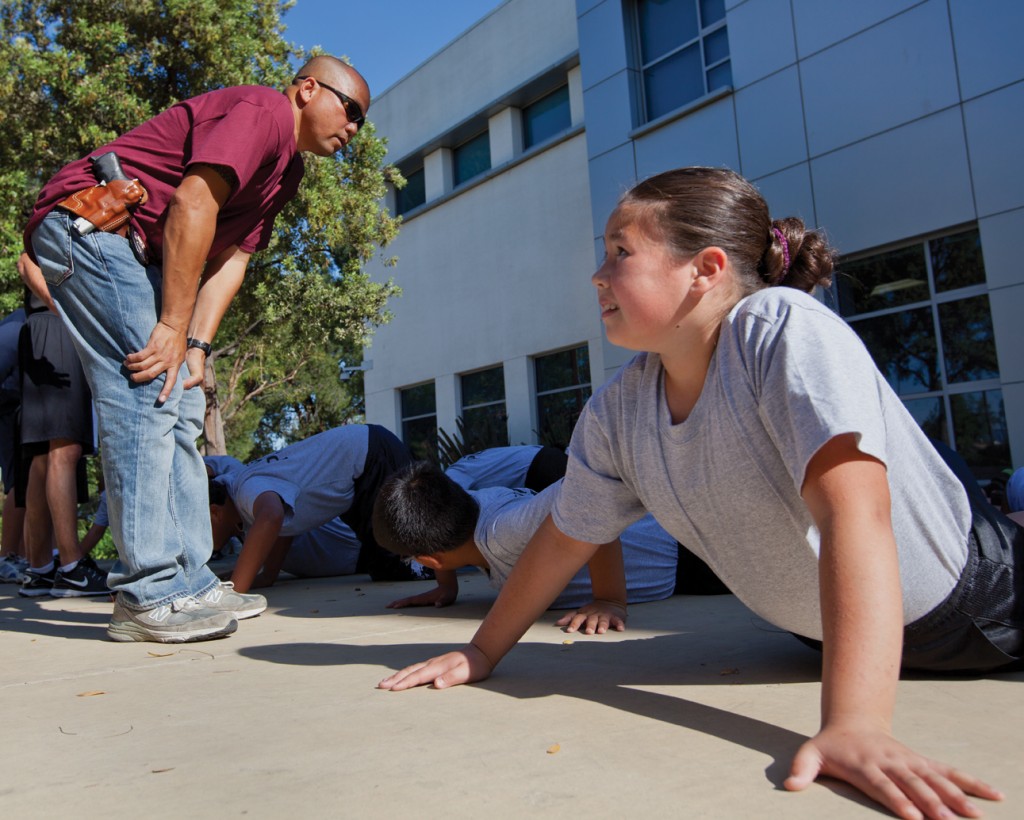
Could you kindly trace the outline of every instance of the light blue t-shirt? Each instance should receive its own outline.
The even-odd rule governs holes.
[[[320,526],[295,537],[286,554],[282,567],[283,571],[302,577],[329,577],[355,574],[361,548],[361,544],[353,531],[339,518],[334,518]]]
[[[465,489],[470,491],[494,487],[516,488],[525,487],[526,476],[533,460],[541,449],[542,445],[519,445],[513,446],[491,448],[465,456],[454,463],[445,471],[448,476]]]
[[[492,488],[470,492],[481,509],[474,535],[476,545],[490,566],[486,574],[494,588],[501,589],[530,539],[550,512],[562,482],[556,482],[538,494],[526,489]],[[675,588],[678,557],[678,544],[650,515],[627,527],[620,537],[623,555],[628,603],[638,603],[664,599],[672,595]],[[589,571],[584,567],[570,582],[551,607],[556,609],[580,607],[593,600]]]
[[[348,511],[353,502],[355,481],[363,474],[368,450],[369,433],[366,425],[347,425],[320,433],[248,464],[219,478],[225,485],[247,528],[254,524],[253,505],[261,493],[272,491],[280,497],[286,508],[280,536],[295,536],[313,529]]]

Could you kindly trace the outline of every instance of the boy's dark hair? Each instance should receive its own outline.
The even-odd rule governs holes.
[[[221,483],[210,477],[208,480],[209,502],[212,505],[223,506],[227,500],[227,492],[226,487]]]
[[[390,476],[381,486],[374,504],[372,519],[374,537],[381,546],[394,553],[405,556],[428,555],[450,551],[472,537],[479,515],[479,507],[470,494],[431,462],[422,461],[412,463]]]

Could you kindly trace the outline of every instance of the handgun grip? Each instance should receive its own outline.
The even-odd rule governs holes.
[[[110,151],[100,155],[89,158],[95,177],[102,183],[108,183],[115,180],[127,180],[131,179],[125,173],[115,152]]]

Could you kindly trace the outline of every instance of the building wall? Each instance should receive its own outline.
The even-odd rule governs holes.
[[[631,58],[632,0],[577,0],[584,107],[604,115],[587,119],[587,141],[595,241],[620,192],[640,178],[682,165],[726,165],[757,183],[775,216],[800,215],[808,224],[823,226],[843,254],[857,253],[957,226],[977,223],[981,236],[1013,463],[1024,463],[1024,272],[1011,240],[1024,230],[1024,153],[1019,150],[1019,135],[1024,124],[1024,54],[1017,43],[1024,28],[1024,4],[1011,0],[977,3],[970,0],[725,0],[733,86],[646,124],[639,115],[638,66]],[[628,359],[629,353],[604,343],[606,378]]]
[[[594,267],[586,150],[577,59],[575,6],[571,0],[510,0],[381,96],[371,107],[371,118],[389,142],[389,160],[412,169],[422,162],[426,174],[427,202],[407,215],[397,240],[385,251],[398,257],[396,267],[371,266],[371,276],[395,279],[404,293],[389,305],[394,320],[378,330],[365,356],[373,364],[365,374],[367,420],[401,432],[400,389],[434,380],[439,427],[453,434],[460,411],[459,374],[500,364],[504,366],[510,443],[534,443],[537,429],[531,356],[586,343],[600,357],[602,333],[588,279]],[[573,126],[563,134],[531,150],[523,151],[517,107],[541,89],[569,81]],[[451,148],[489,122],[492,170],[456,189],[451,186]]]
[[[389,140],[390,158],[406,171],[424,167],[428,202],[408,214],[398,240],[387,250],[400,258],[396,269],[373,268],[373,276],[394,277],[405,293],[391,304],[395,320],[378,332],[366,356],[367,419],[400,431],[399,390],[433,379],[437,392],[438,425],[452,432],[459,410],[458,373],[504,363],[511,442],[536,441],[531,357],[544,352],[587,343],[594,387],[612,375],[631,354],[605,341],[589,283],[607,216],[623,191],[640,178],[680,165],[726,165],[756,182],[776,216],[800,215],[810,226],[823,226],[843,255],[870,252],[947,230],[976,225],[980,233],[1013,463],[1024,463],[1024,270],[1017,258],[1015,238],[1024,233],[1024,154],[1017,146],[1024,124],[1024,54],[1016,43],[1024,27],[1024,3],[1001,0],[951,0],[725,0],[732,85],[647,122],[642,118],[632,0],[510,0],[375,100],[370,116]],[[519,108],[559,71],[569,77],[574,127],[552,143],[524,153],[515,136]],[[451,185],[452,148],[489,122],[492,170],[459,189]]]

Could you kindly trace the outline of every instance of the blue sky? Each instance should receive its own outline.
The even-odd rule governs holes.
[[[285,39],[306,48],[319,45],[337,56],[346,55],[367,80],[375,97],[499,5],[503,0],[297,0],[295,6],[282,17],[286,26]]]

